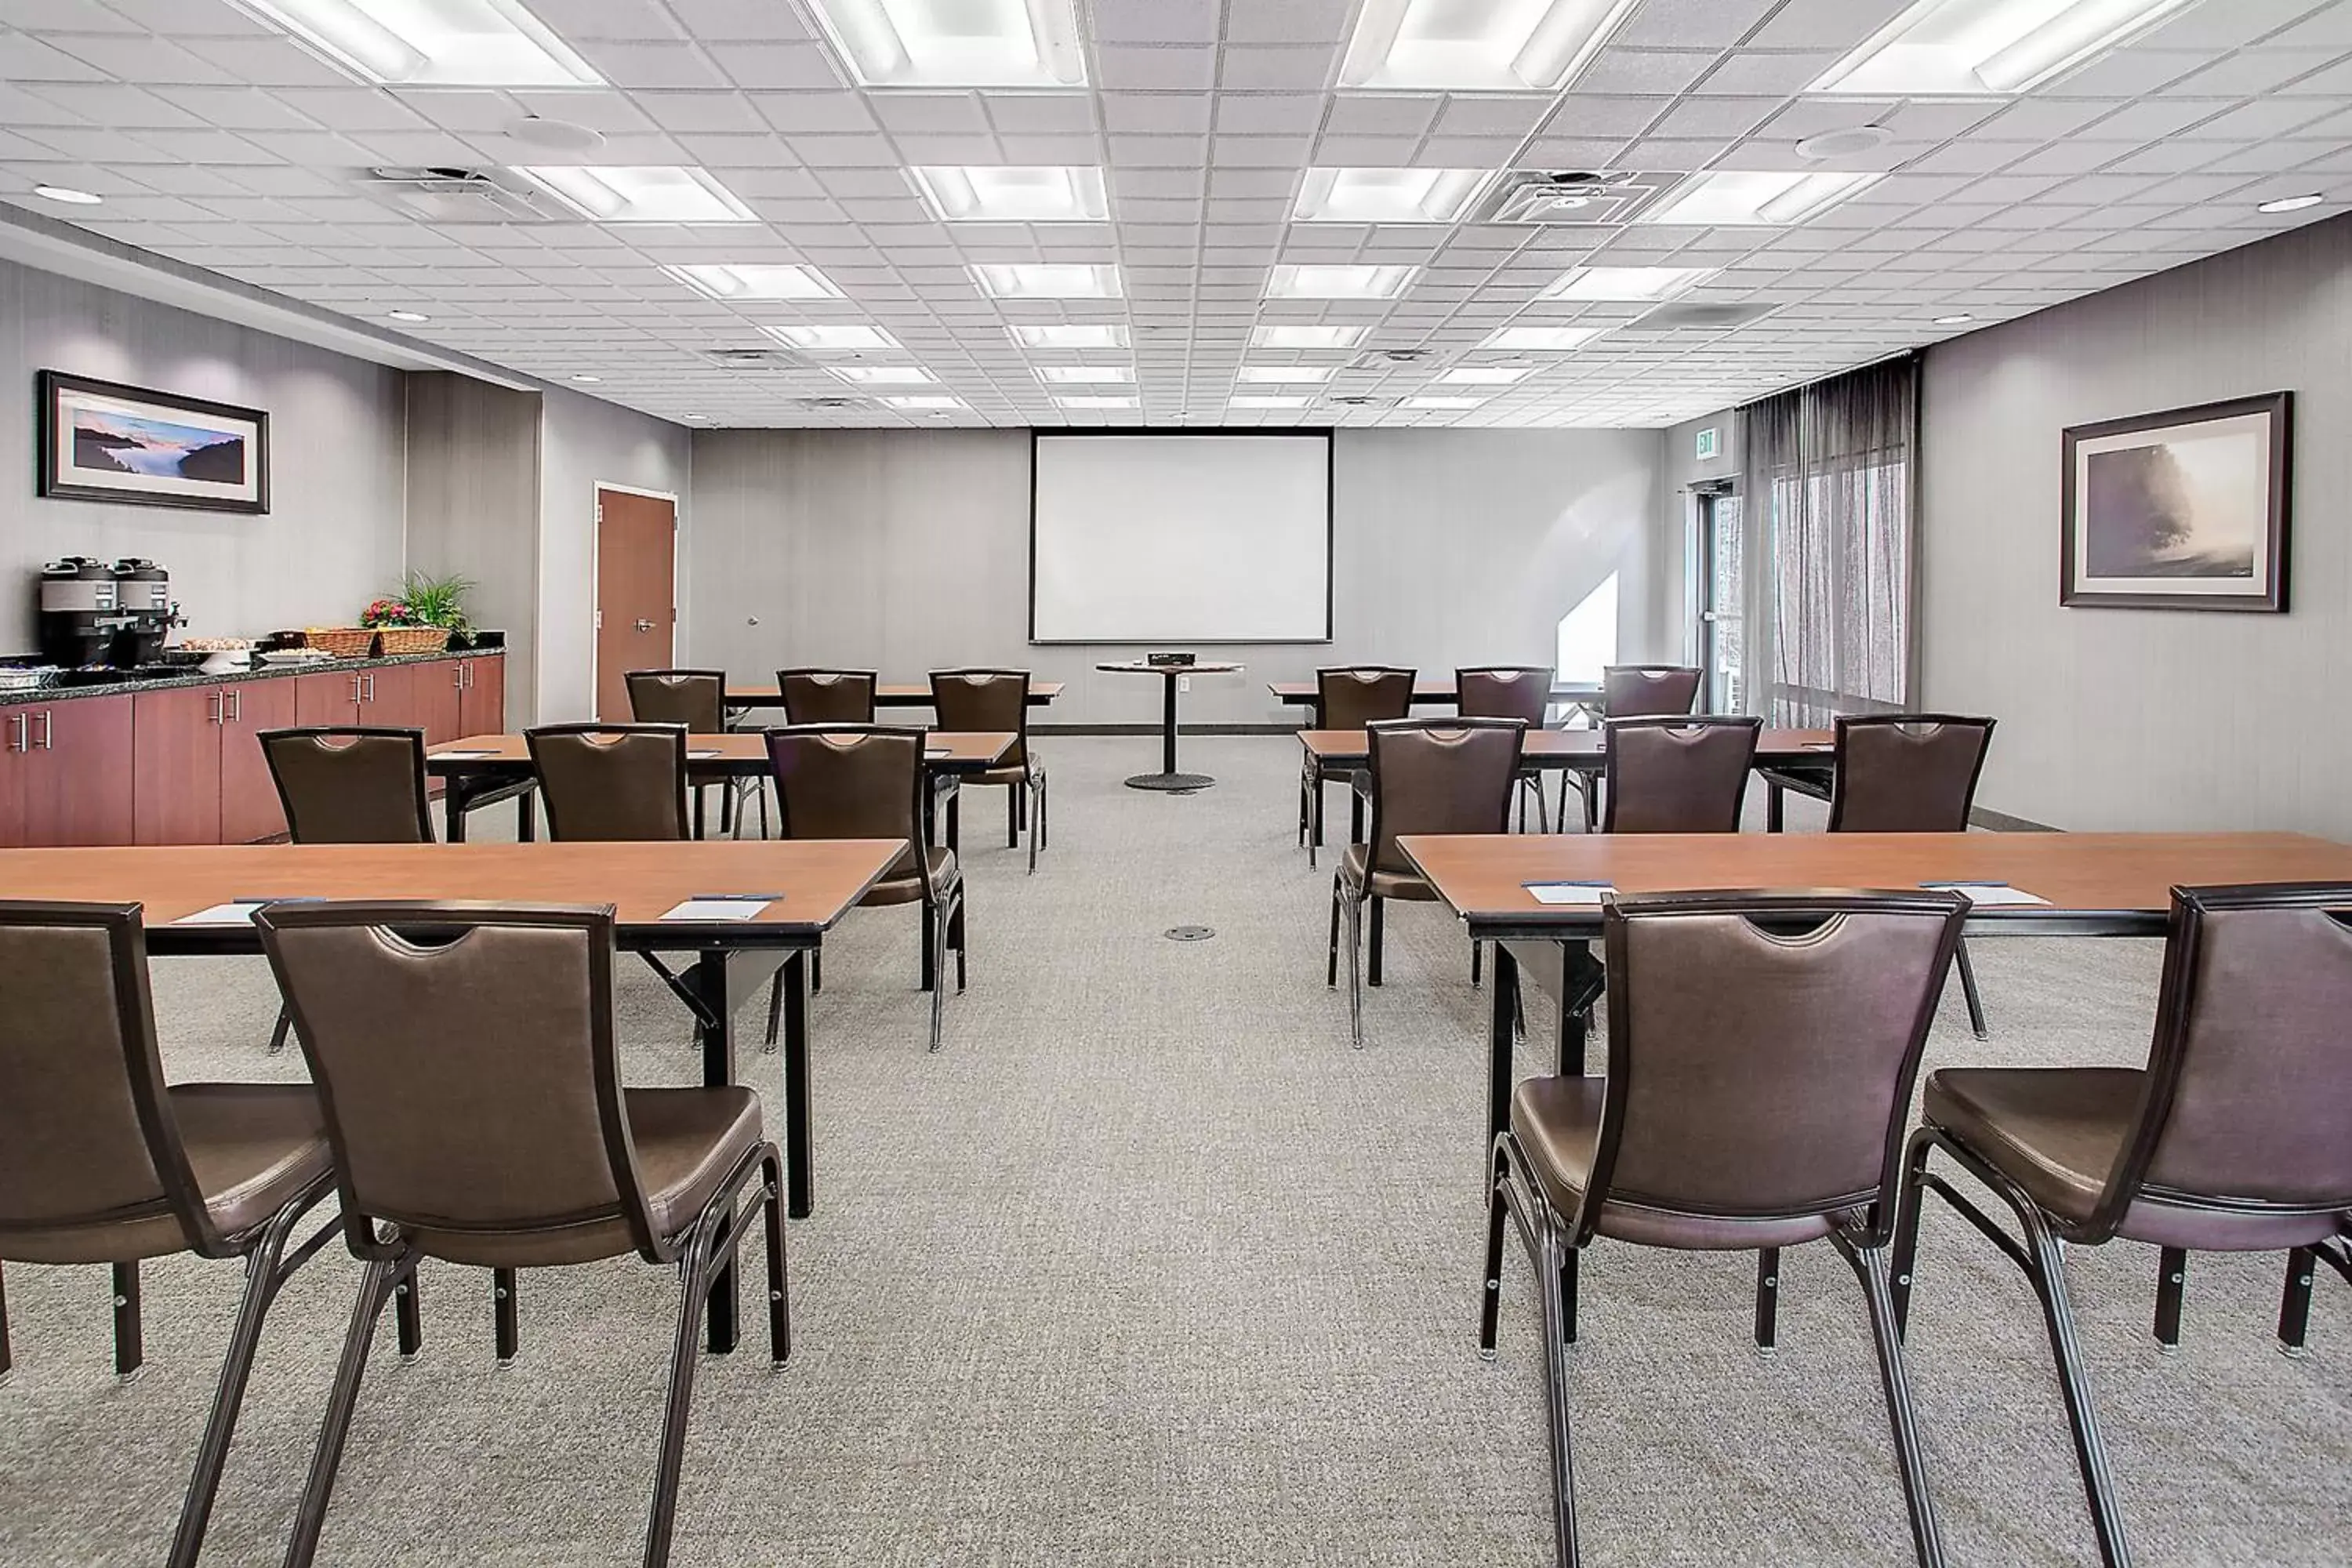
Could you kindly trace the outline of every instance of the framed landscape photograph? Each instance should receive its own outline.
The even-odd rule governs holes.
[[[2286,609],[2292,394],[2279,393],[2072,427],[2063,430],[2062,605],[2283,612]]]
[[[38,374],[38,494],[44,497],[257,514],[268,511],[268,415],[264,412],[44,370]]]

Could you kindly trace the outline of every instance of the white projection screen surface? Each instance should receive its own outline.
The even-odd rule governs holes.
[[[1031,641],[1044,643],[1153,643],[1320,642],[1330,637],[1331,525],[1329,433],[1039,435],[1034,437]]]

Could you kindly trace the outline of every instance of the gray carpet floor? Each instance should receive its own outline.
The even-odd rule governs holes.
[[[790,1236],[797,1353],[772,1372],[751,1329],[737,1356],[702,1362],[679,1509],[679,1564],[1540,1564],[1550,1550],[1538,1341],[1528,1271],[1511,1258],[1499,1362],[1475,1356],[1485,1016],[1458,929],[1435,907],[1397,907],[1361,1053],[1321,974],[1328,880],[1292,844],[1293,742],[1264,737],[1191,741],[1186,761],[1221,782],[1191,798],[1120,788],[1157,753],[1150,739],[1052,739],[1055,833],[1034,879],[996,835],[995,791],[966,805],[972,989],[948,1001],[946,1051],[927,1057],[911,910],[856,912],[828,946],[824,990],[814,1002],[818,1211]],[[1790,1254],[1777,1359],[1749,1344],[1751,1258],[1670,1256],[1603,1242],[1587,1259],[1574,1394],[1587,1561],[1596,1563],[1904,1563],[1910,1549],[1859,1296],[1826,1247]],[[425,1353],[404,1365],[383,1330],[330,1519],[322,1563],[622,1564],[638,1553],[675,1287],[667,1273],[627,1261],[526,1276],[522,1358],[496,1367],[485,1275],[428,1267]],[[2148,1338],[2155,1254],[2126,1244],[2074,1254],[2071,1268],[2126,1519],[2146,1564],[2342,1563],[2352,1498],[2352,1293],[2323,1273],[2307,1359],[2273,1348],[2279,1258],[2194,1259],[2184,1346],[2163,1357]],[[147,1268],[148,1371],[125,1385],[110,1376],[105,1271],[8,1267],[19,1372],[0,1392],[0,1564],[148,1564],[161,1559],[236,1302],[235,1267],[175,1258]],[[2056,1564],[2096,1562],[2035,1307],[2025,1283],[1958,1221],[1930,1208],[1910,1344],[1934,1486],[1955,1563]],[[1971,1039],[1954,988],[1928,1064],[2140,1061],[2158,978],[2152,942],[1979,942],[1994,1037]],[[266,1564],[281,1552],[358,1269],[337,1246],[292,1282],[267,1331],[205,1561]],[[158,961],[159,1022],[174,1079],[295,1077],[299,1060],[263,1054],[275,996],[259,962]],[[685,1018],[647,973],[623,967],[622,1023],[633,1082],[695,1082]],[[745,1069],[772,1102],[777,1060],[752,1048]],[[1218,933],[1189,946],[1160,934],[1189,921]]]

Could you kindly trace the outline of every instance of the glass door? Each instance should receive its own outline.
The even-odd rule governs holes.
[[[1697,540],[1701,558],[1700,654],[1706,682],[1705,710],[1714,712],[1747,711],[1748,696],[1743,673],[1741,498],[1728,489],[1698,497]]]

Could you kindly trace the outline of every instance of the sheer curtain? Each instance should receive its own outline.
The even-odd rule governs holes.
[[[1900,710],[1909,697],[1916,521],[1914,449],[1917,404],[1917,356],[1908,355],[1759,400],[1742,408],[1746,645],[1750,704],[1773,726],[1823,727],[1835,713]]]

